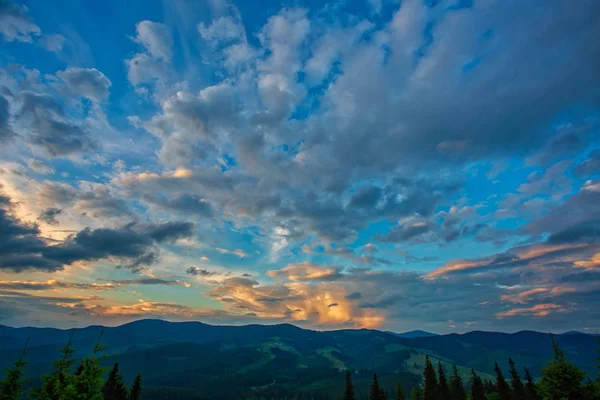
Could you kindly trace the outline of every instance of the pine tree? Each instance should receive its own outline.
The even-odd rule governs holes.
[[[130,392],[129,400],[140,400],[141,398],[141,393],[142,389],[141,382],[141,375],[138,373],[132,385]],[[354,399],[354,397],[351,398]]]
[[[24,378],[24,368],[27,363],[25,360],[26,353],[27,355],[28,340],[27,340],[19,356],[11,368],[5,369],[5,377],[0,380],[0,400],[19,400],[23,394],[22,389],[26,381]]]
[[[115,363],[113,368],[110,372],[108,377],[102,389],[104,400],[128,400],[128,392],[123,380],[123,378],[119,371],[118,364],[119,363]]]
[[[105,368],[100,365],[101,358],[100,353],[104,350],[104,346],[101,343],[103,332],[102,330],[92,352],[89,356],[82,360],[83,368],[80,375],[76,377],[68,395],[68,400],[103,400],[102,388],[104,383],[103,376]]]
[[[43,400],[65,400],[69,398],[69,388],[73,383],[73,378],[71,375],[73,365],[75,361],[73,357],[75,351],[72,345],[72,340],[73,336],[71,333],[69,340],[60,350],[61,357],[53,363],[53,370],[48,374],[42,376],[42,386],[38,388],[34,388],[31,395],[34,399]]]
[[[387,399],[387,395],[384,388],[380,386],[380,389],[379,400],[385,400]]]
[[[537,386],[536,385],[532,376],[530,372],[526,367],[524,371],[525,373],[525,378],[526,382],[525,387],[525,392],[527,400],[539,400],[540,398],[538,394]]]
[[[505,379],[501,370],[496,361],[494,370],[496,374],[496,391],[498,395],[498,400],[510,400],[510,388],[508,384]]]
[[[346,384],[345,391],[343,399],[346,400],[355,400],[355,396],[354,389],[353,387],[351,374],[349,370],[346,371],[345,380]],[[133,392],[133,387],[132,390]]]
[[[444,369],[440,361],[438,361],[438,394],[440,399],[444,400],[451,399],[451,394],[450,389],[447,381]]]
[[[517,371],[515,365],[514,361],[509,357],[509,372],[511,377],[512,395],[512,400],[525,400],[526,396],[525,392],[525,388]]]
[[[465,389],[461,378],[458,372],[458,369],[456,365],[453,365],[453,371],[450,384],[451,398],[453,400],[466,400],[467,394]]]
[[[421,389],[420,386],[416,386],[411,390],[410,399],[411,400],[423,400],[423,394]]]
[[[581,399],[581,383],[586,374],[575,365],[568,361],[564,352],[555,341],[553,336],[551,335],[552,346],[554,355],[553,359],[545,366],[542,369],[542,376],[539,386],[539,392],[543,398],[552,400],[559,399]]]
[[[399,381],[396,386],[395,398],[393,399],[398,400],[405,400],[405,394],[401,385]]]
[[[380,395],[381,397],[381,392],[376,373],[373,377],[373,382],[370,391],[369,396],[369,400],[381,400]]]
[[[428,355],[426,355],[425,366],[423,374],[424,379],[423,396],[423,400],[437,400],[437,392],[438,385],[436,373],[431,361]]]
[[[471,394],[471,400],[485,400],[486,396],[485,392],[484,385],[481,379],[476,373],[474,369],[471,369],[471,377],[470,381],[471,385],[470,396]]]

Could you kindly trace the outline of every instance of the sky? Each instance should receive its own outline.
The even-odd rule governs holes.
[[[416,329],[442,333],[478,330],[596,331],[600,329],[600,4],[595,0],[562,1],[482,0],[384,0],[288,1],[168,0],[94,1],[0,0],[0,324],[15,326],[83,327],[91,324],[116,325],[138,319],[197,320],[213,324],[290,323],[313,329],[371,328],[401,332]]]

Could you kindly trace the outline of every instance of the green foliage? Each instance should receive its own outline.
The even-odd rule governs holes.
[[[401,384],[398,381],[396,388],[394,400],[405,400],[405,396],[406,397]]]
[[[474,369],[471,369],[471,375],[470,382],[471,386],[470,393],[470,400],[485,400],[486,398],[485,390],[484,385],[481,379],[477,374]]]
[[[554,357],[546,366],[542,368],[542,377],[539,386],[539,392],[544,400],[563,400],[561,399],[576,400],[582,398],[582,390],[581,383],[585,376],[585,373],[575,365],[567,360],[565,352],[559,346],[554,339],[553,335],[551,335],[552,346]]]
[[[75,351],[72,345],[72,339],[73,335],[71,335],[68,341],[60,350],[61,357],[53,363],[53,370],[48,374],[42,376],[42,386],[38,388],[34,388],[31,394],[33,399],[42,400],[71,400],[66,396],[71,392],[74,379],[71,375],[71,370],[74,363],[73,355]]]
[[[0,400],[19,400],[23,395],[22,389],[26,381],[24,378],[24,368],[27,363],[25,357],[27,352],[28,340],[27,340],[18,358],[14,363],[12,367],[5,370],[5,378],[0,381]]]
[[[525,393],[527,400],[539,400],[540,398],[538,394],[538,390],[534,380],[529,370],[530,369],[525,368]]]
[[[427,354],[425,361],[425,365],[423,375],[424,380],[423,395],[423,400],[436,400],[438,391],[438,385],[436,373],[431,361]]]
[[[354,387],[353,387],[351,374],[349,370],[346,371],[345,379],[345,383],[346,383],[344,395],[343,399],[346,400],[355,400],[355,398]]]
[[[465,389],[461,378],[458,372],[458,369],[456,365],[453,365],[453,371],[450,384],[451,398],[453,400],[466,400],[467,394]]]
[[[74,383],[69,392],[69,400],[103,400],[102,389],[104,382],[102,377],[106,369],[100,365],[101,358],[103,357],[99,354],[105,349],[101,342],[103,332],[102,330],[92,352],[89,356],[82,360],[82,369],[81,374],[74,379]]]
[[[510,400],[510,388],[504,377],[502,372],[496,361],[494,369],[496,374],[496,390],[499,400]]]
[[[142,385],[141,382],[141,374],[138,373],[132,385],[131,389],[129,393],[129,400],[140,400],[141,398]]]
[[[369,394],[369,400],[383,400],[381,389],[378,382],[377,376],[375,373],[373,376],[373,381]]]
[[[115,363],[113,368],[111,370],[107,379],[102,388],[102,392],[104,400],[128,400],[128,392],[125,386],[122,375],[119,371],[118,363]]]
[[[516,369],[514,361],[509,357],[509,371],[511,378],[512,396],[511,396],[513,400],[525,400],[526,398],[525,387]]]
[[[451,395],[450,388],[447,381],[444,369],[441,362],[439,360],[438,362],[438,369],[437,367],[438,375],[438,393],[440,398],[443,399],[450,399]]]
[[[410,400],[423,400],[423,394],[421,389],[419,386],[415,386],[411,391],[410,398]]]

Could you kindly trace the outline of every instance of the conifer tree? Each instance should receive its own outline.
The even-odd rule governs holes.
[[[138,374],[134,380],[129,396],[129,400],[140,400],[141,398],[141,393],[142,389],[141,382],[141,374],[138,373]],[[351,398],[354,399],[354,397]]]
[[[353,387],[351,374],[349,370],[346,371],[345,379],[346,387],[345,386],[345,391],[343,399],[346,400],[355,400],[355,396],[354,389]],[[133,387],[132,390],[133,392]]]
[[[23,394],[22,389],[26,381],[24,378],[24,368],[27,363],[25,360],[28,344],[28,339],[19,356],[11,368],[5,369],[4,378],[0,380],[0,400],[19,400]]]
[[[103,376],[105,368],[100,365],[100,361],[102,357],[100,353],[105,349],[101,342],[103,334],[102,330],[92,352],[89,356],[82,360],[82,365],[83,367],[80,375],[76,377],[68,395],[68,400],[103,400],[102,388],[104,383]]]
[[[471,388],[470,392],[471,400],[485,400],[486,396],[485,392],[484,385],[481,379],[476,373],[474,369],[471,369],[471,379],[470,377]]]
[[[502,372],[497,362],[495,364],[496,382],[495,388],[498,395],[498,400],[510,400],[510,388],[504,377]]]
[[[509,371],[511,378],[512,396],[510,397],[514,400],[525,400],[526,396],[525,392],[525,388],[517,371],[515,365],[514,361],[509,357]]]
[[[425,365],[423,375],[424,380],[423,395],[423,400],[437,400],[438,386],[437,378],[435,370],[430,359],[428,355],[426,355]]]
[[[381,400],[381,392],[376,373],[373,377],[373,382],[370,391],[369,396],[369,400]]]
[[[581,383],[586,374],[575,365],[569,362],[564,351],[559,346],[554,339],[553,335],[551,335],[552,346],[554,355],[553,359],[545,366],[542,369],[542,375],[539,386],[539,394],[545,399],[581,399]]]
[[[421,389],[420,386],[416,386],[411,390],[410,399],[411,400],[423,400],[423,394]]]
[[[456,365],[453,365],[453,371],[450,384],[451,398],[453,400],[466,400],[467,394],[465,389],[461,378],[458,372],[458,369]]]
[[[444,369],[440,361],[438,361],[438,398],[445,400],[450,399],[451,397],[450,389],[447,381]]]
[[[119,371],[118,363],[115,363],[102,389],[102,393],[105,400],[128,400],[128,392],[125,386],[122,375]]]
[[[525,382],[525,392],[527,400],[539,400],[540,398],[538,394],[537,386],[536,385],[532,376],[530,372],[526,367],[525,370],[524,368],[526,384]]]
[[[401,385],[399,381],[396,386],[396,390],[394,399],[397,400],[405,400],[405,394]]]
[[[379,400],[385,400],[387,399],[387,395],[384,388],[380,386],[380,389]]]
[[[42,386],[38,388],[34,388],[31,395],[34,399],[43,400],[67,400],[69,388],[73,383],[72,368],[75,361],[73,357],[75,351],[72,345],[72,340],[73,336],[71,333],[69,340],[60,350],[60,358],[53,363],[53,370],[48,374],[42,376]]]

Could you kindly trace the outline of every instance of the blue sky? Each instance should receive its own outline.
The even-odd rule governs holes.
[[[565,2],[385,0],[262,2],[197,1],[63,2],[0,0],[0,235],[0,320],[1,324],[70,327],[98,323],[112,325],[147,317],[235,324],[288,322],[319,329],[363,327],[403,331],[419,328],[438,332],[474,330],[597,330],[600,326],[600,182],[599,113],[600,97],[599,4],[593,1]]]

